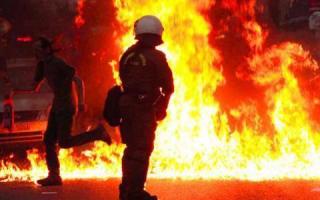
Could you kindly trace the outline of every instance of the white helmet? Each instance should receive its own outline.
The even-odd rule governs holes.
[[[318,11],[313,13],[312,14],[309,18],[309,28],[312,30],[318,30],[316,31],[320,30],[320,12]]]
[[[151,15],[147,15],[142,17],[135,22],[134,29],[135,36],[142,34],[146,34],[146,33],[158,35],[158,36],[162,37],[162,34],[164,30],[163,26],[161,22],[157,17]]]

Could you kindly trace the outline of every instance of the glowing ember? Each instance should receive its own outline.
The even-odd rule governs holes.
[[[169,114],[165,121],[161,122],[157,131],[157,138],[150,169],[150,176],[158,178],[207,179],[231,179],[264,180],[288,178],[314,179],[320,177],[320,143],[319,132],[315,127],[310,116],[310,110],[312,103],[304,95],[295,71],[304,70],[316,71],[319,67],[316,63],[300,45],[292,43],[283,43],[267,48],[263,47],[267,34],[255,20],[254,1],[249,1],[237,10],[237,1],[223,1],[223,6],[235,11],[243,24],[245,30],[241,34],[247,42],[252,51],[252,55],[246,60],[249,72],[246,77],[257,87],[261,87],[265,91],[264,96],[260,101],[265,102],[267,108],[266,112],[270,119],[270,131],[264,132],[260,130],[261,122],[255,103],[245,102],[238,108],[233,108],[230,112],[232,116],[238,119],[244,118],[241,130],[231,130],[227,115],[223,112],[214,96],[217,87],[227,82],[219,69],[224,69],[221,65],[221,57],[218,50],[209,45],[208,36],[212,28],[204,14],[216,1],[202,0],[156,0],[152,1],[140,0],[115,0],[115,5],[118,9],[117,18],[128,30],[133,26],[135,20],[146,14],[157,15],[165,26],[164,39],[165,43],[161,48],[166,54],[174,74],[176,89],[169,107]],[[63,178],[104,178],[120,176],[120,162],[123,146],[115,145],[108,147],[101,143],[96,143],[93,148],[84,152],[80,155],[74,155],[73,149],[60,151],[62,174]],[[15,179],[35,179],[46,174],[44,161],[36,151],[32,151],[27,155],[31,163],[31,170],[22,171],[14,165],[2,162],[0,177],[6,177],[10,180]],[[132,31],[128,31],[125,35],[119,36],[118,44],[124,50],[134,42]],[[249,13],[251,20],[239,17],[245,12]],[[111,62],[112,67],[116,66],[116,62]]]

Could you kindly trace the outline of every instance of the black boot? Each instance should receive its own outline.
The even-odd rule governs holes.
[[[122,182],[119,186],[119,200],[156,200],[158,199],[157,196],[151,195],[146,191],[144,190],[140,192],[135,192],[130,194],[129,195],[128,190]]]
[[[126,200],[158,200],[157,196],[153,195],[151,195],[146,191],[142,191],[142,192],[130,194],[128,194],[128,199]]]
[[[57,186],[62,185],[62,180],[60,176],[61,175],[55,174],[51,174],[49,173],[48,177],[47,177],[43,179],[37,180],[37,184],[41,185],[42,186]]]

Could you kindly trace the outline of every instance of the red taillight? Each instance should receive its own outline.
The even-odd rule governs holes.
[[[21,36],[23,37],[18,37],[17,36],[16,41],[21,42],[32,42],[33,38],[32,40],[32,37],[28,36]]]

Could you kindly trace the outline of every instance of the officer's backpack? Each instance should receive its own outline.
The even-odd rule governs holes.
[[[108,122],[109,125],[115,127],[120,125],[121,119],[119,104],[119,101],[122,94],[123,93],[120,86],[116,85],[117,86],[114,86],[108,91],[104,106],[103,115],[104,119]]]

